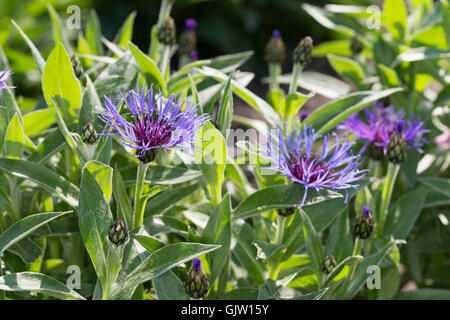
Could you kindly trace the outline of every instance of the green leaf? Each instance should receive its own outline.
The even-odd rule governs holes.
[[[385,226],[384,235],[392,235],[397,239],[406,239],[416,222],[424,205],[427,194],[426,188],[422,187],[413,191],[403,194],[391,207]]]
[[[312,52],[313,56],[327,56],[328,54],[332,54],[340,56],[344,56],[348,57],[352,56],[351,45],[351,40],[332,40],[334,41],[329,41],[321,43],[313,47],[313,51]]]
[[[55,10],[51,4],[47,4],[47,7],[51,20],[52,29],[54,41],[55,45],[59,45],[61,42],[67,48],[71,48],[64,30],[63,29],[63,25],[60,17],[56,10]]]
[[[320,290],[322,279],[323,273],[321,269],[321,264],[324,257],[322,245],[319,236],[309,218],[307,214],[303,210],[299,210],[300,215],[302,219],[303,225],[303,230],[306,246],[313,268],[314,272],[318,279],[318,285]]]
[[[154,165],[150,164],[148,168],[146,173],[145,182],[151,185],[169,185],[182,183],[191,181],[197,178],[202,175],[201,171],[197,170],[192,170],[181,167],[168,166],[158,165]],[[127,168],[121,169],[122,176],[126,185],[133,184],[136,182],[136,171],[137,173],[136,165]]]
[[[128,42],[132,40],[133,28],[134,23],[137,12],[133,10],[129,15],[120,28],[119,32],[115,35],[114,42],[116,43],[120,46],[124,48],[126,48]]]
[[[233,101],[231,81],[232,81],[233,74],[231,74],[225,87],[221,103],[218,112],[216,124],[218,129],[221,131],[222,135],[226,138],[228,134],[228,130],[230,129],[232,120],[233,110]]]
[[[384,85],[385,84],[388,87],[392,88],[393,87],[397,87],[401,86],[401,83],[399,78],[395,70],[388,67],[382,64],[378,64],[378,68],[380,76],[380,79]]]
[[[111,197],[112,189],[112,168],[100,162],[96,161],[90,161],[86,163],[84,168],[90,172],[102,190],[108,203]]]
[[[14,244],[25,238],[32,233],[37,229],[55,219],[73,211],[68,211],[64,212],[50,212],[34,214],[24,218],[15,223],[6,230],[0,235],[0,254]]]
[[[399,91],[404,90],[401,88],[394,88],[381,91],[366,91],[356,92],[338,100],[336,100],[324,105],[310,114],[305,120],[303,124],[312,126],[317,130],[317,134],[323,134],[330,130],[349,116],[361,110],[367,105]]]
[[[422,47],[418,48],[413,48],[406,51],[397,56],[395,63],[396,64],[403,62],[413,62],[426,60],[433,59],[446,59],[450,58],[450,51],[431,47]]]
[[[215,209],[211,215],[206,226],[203,231],[202,236],[202,243],[207,243],[221,245],[220,249],[213,252],[209,255],[208,264],[211,272],[210,277],[210,282],[213,283],[218,277],[223,269],[230,254],[231,236],[231,220],[230,216],[231,208],[231,197],[227,194],[222,201]]]
[[[200,142],[198,147],[202,149],[202,152],[195,152],[194,156],[198,167],[199,167],[208,183],[208,191],[211,196],[211,200],[214,208],[221,200],[222,184],[224,180],[224,172],[227,159],[227,149],[225,140],[221,133],[209,122],[206,122],[198,133],[196,137]]]
[[[385,0],[383,7],[383,11],[384,21],[389,31],[397,42],[401,43],[405,37],[407,29],[407,12],[405,4],[403,0]]]
[[[33,58],[40,73],[42,74],[43,70],[44,70],[45,62],[40,53],[33,43],[14,20],[11,20],[11,21],[27,44],[31,51]]]
[[[54,154],[58,152],[63,149],[66,144],[66,141],[60,130],[54,130],[49,134],[45,138],[37,147],[29,157],[28,160],[39,163],[43,163]]]
[[[446,178],[434,177],[418,177],[418,179],[416,179],[427,187],[439,193],[440,193],[448,198],[450,198],[450,179]]]
[[[73,207],[78,207],[78,188],[70,182],[59,175],[54,171],[36,163],[22,160],[8,159],[0,158],[0,168],[5,171],[15,176],[33,181],[48,190],[55,193],[57,195],[63,200]]]
[[[254,51],[246,51],[233,54],[224,55],[216,57],[207,65],[211,68],[218,69],[225,73],[231,72],[237,69],[249,59],[254,53]]]
[[[46,129],[52,125],[55,121],[51,109],[40,109],[26,114],[23,118],[23,129],[26,136],[33,137],[40,135]]]
[[[361,82],[364,78],[364,72],[361,66],[355,61],[349,58],[344,57],[340,57],[332,54],[328,54],[327,57],[329,62],[334,69],[338,74],[351,81],[356,87],[360,87]]]
[[[102,190],[90,172],[86,165],[83,169],[79,198],[79,211],[78,215],[80,231],[84,242],[98,277],[105,286],[106,281],[107,263],[108,245],[106,242],[109,229],[113,222],[113,217],[109,208],[108,203]]]
[[[326,288],[310,293],[295,297],[289,300],[320,300],[320,299],[329,289],[330,288]]]
[[[22,156],[25,141],[25,137],[22,126],[19,119],[17,112],[9,123],[6,133],[5,140],[5,151],[7,158],[14,159],[20,159]]]
[[[113,187],[112,185],[114,197],[117,205],[117,215],[125,222],[127,227],[131,227],[133,224],[132,215],[133,217],[133,209],[129,198],[126,192],[126,188],[119,170],[117,168],[114,170],[113,181]]]
[[[175,275],[173,271],[169,270],[160,276],[157,277],[152,280],[155,292],[159,300],[190,300],[185,291],[184,285],[179,278]]]
[[[162,92],[166,90],[166,85],[164,79],[159,70],[155,62],[149,57],[142,52],[137,46],[130,42],[129,41],[128,47],[134,57],[148,84],[155,84],[156,88],[153,89],[161,88]]]
[[[81,105],[81,86],[77,78],[75,77],[70,58],[66,51],[61,43],[58,43],[56,47],[51,53],[44,68],[42,78],[42,87],[45,99],[48,105],[51,109],[55,109],[59,107],[65,121],[69,123],[75,121],[78,117],[77,112]],[[56,99],[58,106],[55,105],[52,98]]]
[[[162,191],[151,197],[148,201],[149,207],[146,211],[145,215],[155,215],[163,212],[167,210],[172,206],[182,199],[188,196],[198,188],[198,184],[191,184],[193,185],[182,186]]]
[[[241,202],[235,209],[233,219],[234,220],[241,218],[247,218],[266,211],[276,209],[290,207],[297,207],[302,199],[305,188],[298,184],[290,184],[288,185],[278,185],[269,187],[258,191],[252,194]],[[303,207],[307,207],[318,203],[336,198],[343,198],[341,194],[325,189],[318,192],[310,188]]]
[[[281,103],[281,113],[283,116],[285,122],[291,123],[301,108],[308,99],[314,96],[314,93],[312,93],[305,95],[298,92],[297,92],[290,94],[283,99]]]
[[[92,54],[95,55],[101,56],[103,54],[102,45],[100,40],[101,34],[100,26],[100,22],[95,10],[91,10],[90,13],[89,19],[87,23],[86,30],[86,39]]]
[[[234,93],[256,110],[272,125],[280,124],[280,118],[270,105],[262,99],[246,88],[236,81],[232,79],[231,83]],[[228,76],[219,70],[213,69],[209,67],[204,66],[200,69],[197,69],[200,73],[207,77],[211,77],[216,80],[224,83],[228,81]]]
[[[399,292],[394,298],[394,300],[450,300],[450,290],[433,288],[420,288],[413,291]]]
[[[135,287],[140,284],[160,276],[176,266],[191,260],[201,255],[217,250],[221,246],[195,243],[179,242],[181,243],[176,243],[170,244],[156,251],[145,259],[130,272],[125,277],[121,282],[119,282],[115,290],[113,290],[112,296],[120,294],[120,292]]]
[[[31,272],[22,272],[20,273],[14,273],[5,275],[0,278],[0,290],[13,291],[17,292],[28,291],[37,292],[62,299],[86,300],[76,292],[70,289],[65,285],[57,280],[44,274]]]

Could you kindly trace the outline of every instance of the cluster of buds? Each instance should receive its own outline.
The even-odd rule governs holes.
[[[117,219],[110,227],[108,235],[109,239],[114,245],[119,246],[123,245],[126,241],[128,237],[128,233],[125,224],[122,219]]]
[[[176,41],[176,32],[175,23],[172,17],[169,16],[162,24],[158,29],[157,31],[157,35],[158,41],[162,44],[169,46],[174,44]]]
[[[281,34],[279,30],[274,30],[271,38],[267,44],[265,48],[265,53],[264,58],[266,62],[270,64],[273,63],[279,64],[283,62],[285,58],[285,45],[281,37]]]
[[[77,78],[80,80],[84,73],[84,71],[83,67],[77,55],[73,54],[71,57],[71,61],[73,68],[74,73]]]
[[[337,265],[336,260],[333,254],[329,254],[331,255],[326,256],[324,260],[322,261],[321,265],[321,269],[323,273],[328,274],[332,272],[332,271],[336,266]]]
[[[311,37],[308,36],[301,40],[299,44],[295,49],[293,53],[293,60],[294,64],[297,64],[303,67],[307,66],[311,62],[313,43],[313,41]]]
[[[281,208],[276,210],[278,214],[278,215],[282,216],[287,217],[295,213],[296,209],[295,207],[288,207],[284,208]]]
[[[81,131],[81,137],[83,142],[87,144],[94,144],[97,140],[97,133],[94,126],[90,122],[86,122]]]
[[[187,294],[191,297],[195,299],[199,299],[203,297],[208,291],[209,287],[209,281],[208,277],[202,268],[200,259],[196,258],[193,261],[192,265],[188,272],[187,279],[185,283],[185,289]]]
[[[370,210],[367,206],[363,206],[363,213],[357,217],[354,226],[354,234],[361,239],[365,239],[369,238],[373,230],[374,225],[374,221],[373,217],[370,212]]]
[[[406,142],[403,133],[403,127],[404,123],[401,121],[396,124],[396,129],[391,135],[390,140],[387,146],[386,156],[389,161],[396,164],[401,163],[405,160],[407,155]]]
[[[192,59],[196,59],[198,55],[196,49],[197,39],[195,29],[197,26],[197,22],[194,18],[190,18],[185,21],[185,30],[181,34],[179,40],[179,51],[180,55],[188,56]]]
[[[351,40],[351,43],[350,48],[353,55],[357,55],[361,53],[363,50],[364,49],[362,41],[361,41],[359,36],[356,33]]]

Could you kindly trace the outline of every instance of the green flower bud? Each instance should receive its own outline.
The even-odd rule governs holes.
[[[115,223],[111,225],[108,235],[109,239],[114,245],[119,246],[123,245],[127,239],[128,237],[128,233],[125,224],[121,219],[117,219]]]
[[[188,272],[187,279],[185,283],[185,288],[186,292],[189,296],[193,298],[198,299],[202,298],[208,291],[209,287],[209,281],[208,277],[202,268],[200,259],[195,258],[191,267]]]
[[[97,133],[94,126],[89,122],[86,122],[81,131],[81,137],[83,142],[87,144],[94,144],[97,140]]]
[[[373,230],[374,225],[374,221],[373,217],[370,212],[370,210],[367,206],[363,206],[363,213],[357,217],[354,226],[354,234],[361,239],[365,239],[369,238]]]
[[[84,73],[84,70],[82,65],[77,55],[73,54],[71,57],[71,61],[73,68],[74,73],[77,78],[81,79]]]
[[[402,132],[403,128],[403,123],[402,121],[396,124],[396,129],[391,135],[389,143],[387,147],[387,154],[386,154],[388,161],[396,164],[401,163],[406,159],[407,153],[406,146],[406,142]]]
[[[149,163],[155,160],[158,153],[158,148],[154,148],[143,152],[139,150],[136,151],[136,155],[137,155],[139,160],[144,163]]]
[[[281,208],[276,210],[278,214],[278,215],[282,216],[287,217],[295,213],[296,209],[295,207],[288,207],[284,208]]]
[[[159,28],[157,32],[157,37],[159,42],[165,45],[173,45],[176,41],[176,31],[175,24],[174,20],[170,17],[168,17],[162,24]]]
[[[321,265],[321,269],[323,273],[328,274],[332,272],[332,271],[336,266],[337,265],[336,260],[333,254],[329,254],[331,255],[326,256],[324,260],[322,261]]]
[[[356,55],[360,54],[363,50],[364,49],[363,44],[360,39],[360,38],[356,33],[352,39],[351,38],[351,43],[350,47],[351,51],[354,55]]]
[[[281,63],[284,61],[285,57],[285,46],[284,42],[281,37],[281,33],[277,30],[274,30],[271,38],[267,44],[265,48],[265,53],[264,58],[265,60],[268,64],[273,63]]]
[[[306,66],[310,64],[312,55],[313,41],[311,37],[308,36],[301,40],[299,44],[295,49],[293,53],[293,62],[302,66]]]
[[[178,50],[180,55],[190,56],[192,52],[196,50],[197,39],[195,31],[195,29],[197,26],[197,22],[194,18],[190,18],[185,21],[185,29],[181,34],[179,40],[179,46]]]

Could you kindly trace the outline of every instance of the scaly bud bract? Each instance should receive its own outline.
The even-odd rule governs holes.
[[[299,44],[295,49],[293,53],[293,62],[300,65],[304,67],[310,64],[312,55],[313,41],[311,37],[308,36],[301,40]]]
[[[363,206],[363,213],[357,217],[354,226],[354,234],[361,239],[365,239],[369,238],[373,230],[374,225],[374,221],[373,217],[370,212],[370,210],[367,206]]]
[[[125,224],[122,219],[117,219],[110,227],[108,235],[109,239],[114,245],[119,246],[123,245],[127,239],[128,237],[128,233]]]
[[[193,298],[198,299],[202,298],[208,291],[209,287],[209,281],[208,277],[202,268],[200,259],[195,258],[191,267],[188,272],[187,279],[185,284],[185,288],[186,292],[189,296]]]

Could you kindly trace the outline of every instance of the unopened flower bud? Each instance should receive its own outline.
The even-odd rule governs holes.
[[[195,31],[195,29],[197,25],[197,21],[192,18],[190,18],[186,20],[185,25],[185,30],[181,33],[179,41],[179,51],[180,55],[183,55],[190,56],[192,51],[196,50],[197,39]]]
[[[337,265],[336,260],[333,254],[329,254],[331,255],[326,256],[324,260],[322,261],[321,265],[321,269],[323,273],[328,274],[332,272],[332,271],[336,266]]]
[[[391,135],[386,154],[388,161],[396,164],[401,163],[406,159],[407,153],[406,147],[406,143],[405,139],[403,135],[403,125],[404,125],[403,121],[399,121],[396,125],[395,131]]]
[[[373,216],[371,215],[370,210],[367,206],[363,206],[363,213],[357,217],[354,226],[354,230],[355,236],[359,237],[361,239],[365,239],[369,238],[373,230],[374,222]]]
[[[295,49],[293,53],[293,62],[302,66],[306,66],[311,63],[312,55],[313,41],[311,37],[308,36],[301,40],[299,44]]]
[[[360,54],[363,50],[364,49],[363,44],[360,39],[360,38],[356,33],[351,40],[351,44],[350,47],[352,54],[356,55]]]
[[[73,67],[73,69],[75,76],[80,80],[84,73],[84,69],[77,55],[73,54],[71,58],[71,62]]]
[[[291,215],[295,213],[296,209],[295,207],[285,207],[287,208],[283,208],[277,209],[277,213],[281,216],[282,216],[286,217]]]
[[[153,148],[143,152],[139,150],[136,151],[136,156],[137,154],[138,159],[144,163],[149,163],[155,160],[158,153],[158,148]]]
[[[157,37],[159,42],[165,45],[172,45],[175,43],[176,39],[176,33],[175,24],[174,20],[170,17],[168,17],[162,24],[159,28],[157,32]]]
[[[87,144],[93,144],[96,142],[97,138],[97,133],[94,126],[89,122],[86,122],[81,131],[81,137],[83,142]]]
[[[185,288],[186,292],[189,296],[193,298],[198,299],[202,298],[208,291],[209,287],[209,281],[208,277],[202,268],[200,259],[195,258],[191,267],[188,272],[187,279],[185,284]]]
[[[267,63],[282,63],[285,58],[285,45],[281,37],[281,34],[279,30],[274,30],[271,38],[267,44],[265,48],[265,53],[264,58]]]
[[[111,225],[108,235],[109,239],[114,245],[119,246],[123,245],[127,239],[128,237],[128,233],[125,224],[122,219],[117,219],[115,223]]]
[[[198,52],[197,50],[193,50],[190,52],[190,56],[191,60],[197,60],[198,58]]]

